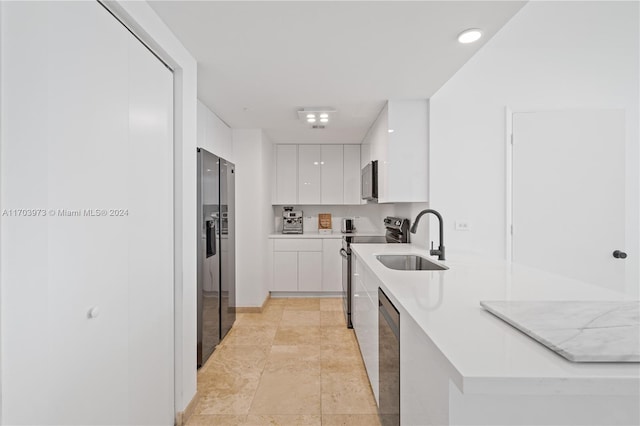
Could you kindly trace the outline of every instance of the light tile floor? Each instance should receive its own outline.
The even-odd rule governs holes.
[[[238,314],[234,327],[198,373],[198,390],[201,397],[186,425],[352,425],[379,426],[375,402],[353,330],[346,329],[340,298],[290,298],[286,299],[270,299],[262,313],[250,314]]]

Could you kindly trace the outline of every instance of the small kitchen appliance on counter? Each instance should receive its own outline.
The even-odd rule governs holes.
[[[344,233],[352,233],[356,231],[355,224],[355,220],[352,218],[343,218],[341,232]]]
[[[386,217],[384,220],[386,230],[384,235],[367,235],[347,234],[343,236],[343,241],[340,253],[343,258],[342,273],[342,288],[343,308],[345,315],[348,328],[353,328],[353,318],[354,312],[353,307],[354,291],[352,281],[352,267],[351,263],[352,253],[350,246],[351,244],[376,243],[409,243],[409,219],[394,217]]]
[[[284,207],[283,216],[283,225],[282,234],[303,234],[303,211],[294,211],[292,207]]]
[[[387,243],[409,243],[409,220],[407,219],[395,217],[386,217],[384,220],[386,231],[385,237]]]

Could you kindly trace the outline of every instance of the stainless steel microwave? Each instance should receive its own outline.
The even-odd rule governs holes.
[[[361,199],[369,201],[377,201],[378,197],[378,162],[374,160],[370,162],[362,169],[361,176]]]

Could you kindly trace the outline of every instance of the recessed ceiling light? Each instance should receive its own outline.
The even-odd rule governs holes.
[[[388,133],[393,133],[394,131],[394,129],[388,129]]]
[[[315,114],[307,114],[306,117],[309,118],[315,118]]]
[[[319,120],[323,123],[326,123],[330,120],[327,118],[322,118]]]
[[[480,29],[472,28],[464,31],[458,35],[458,41],[463,44],[473,43],[474,42],[478,40],[482,37],[482,32]]]
[[[316,120],[315,118],[307,118],[307,122],[309,123],[313,123],[317,121]]]
[[[328,119],[329,115],[326,113],[322,113],[321,115],[320,113],[320,118],[323,119]]]

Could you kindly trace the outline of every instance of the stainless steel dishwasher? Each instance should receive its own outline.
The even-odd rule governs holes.
[[[400,425],[400,316],[398,311],[380,288],[378,290],[379,314],[379,404],[378,408],[381,425],[385,426]]]

